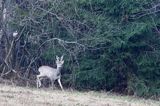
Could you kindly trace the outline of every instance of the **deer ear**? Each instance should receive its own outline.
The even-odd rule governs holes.
[[[61,59],[62,62],[64,56],[62,54]]]
[[[56,54],[56,58],[59,62],[59,58]]]
[[[62,65],[64,62],[64,60],[62,60],[61,63]]]

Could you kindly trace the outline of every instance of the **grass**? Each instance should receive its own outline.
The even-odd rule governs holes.
[[[159,101],[149,100],[140,99],[128,96],[122,96],[104,92],[92,92],[94,91],[86,92],[81,92],[69,90],[66,90],[63,92],[59,90],[53,90],[49,88],[38,89],[34,88],[22,87],[8,85],[0,84],[0,106],[160,106],[160,102]]]

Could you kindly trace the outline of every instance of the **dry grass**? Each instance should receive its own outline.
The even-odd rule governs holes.
[[[141,99],[141,100],[131,97],[125,96],[119,96],[107,93],[101,92],[102,93],[94,92],[85,92],[69,91],[65,91],[63,92],[59,90],[53,90],[45,88],[46,89],[27,88],[22,87],[12,86],[1,84],[0,91],[0,106],[160,106],[160,102],[151,100],[145,100]]]

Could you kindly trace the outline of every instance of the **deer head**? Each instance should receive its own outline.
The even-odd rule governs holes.
[[[63,63],[64,63],[63,56],[60,57],[56,56],[56,61],[57,67],[62,67]]]

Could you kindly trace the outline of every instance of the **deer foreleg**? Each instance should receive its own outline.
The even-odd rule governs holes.
[[[62,90],[63,91],[64,91],[63,86],[62,86],[60,78],[59,77],[58,82]]]

